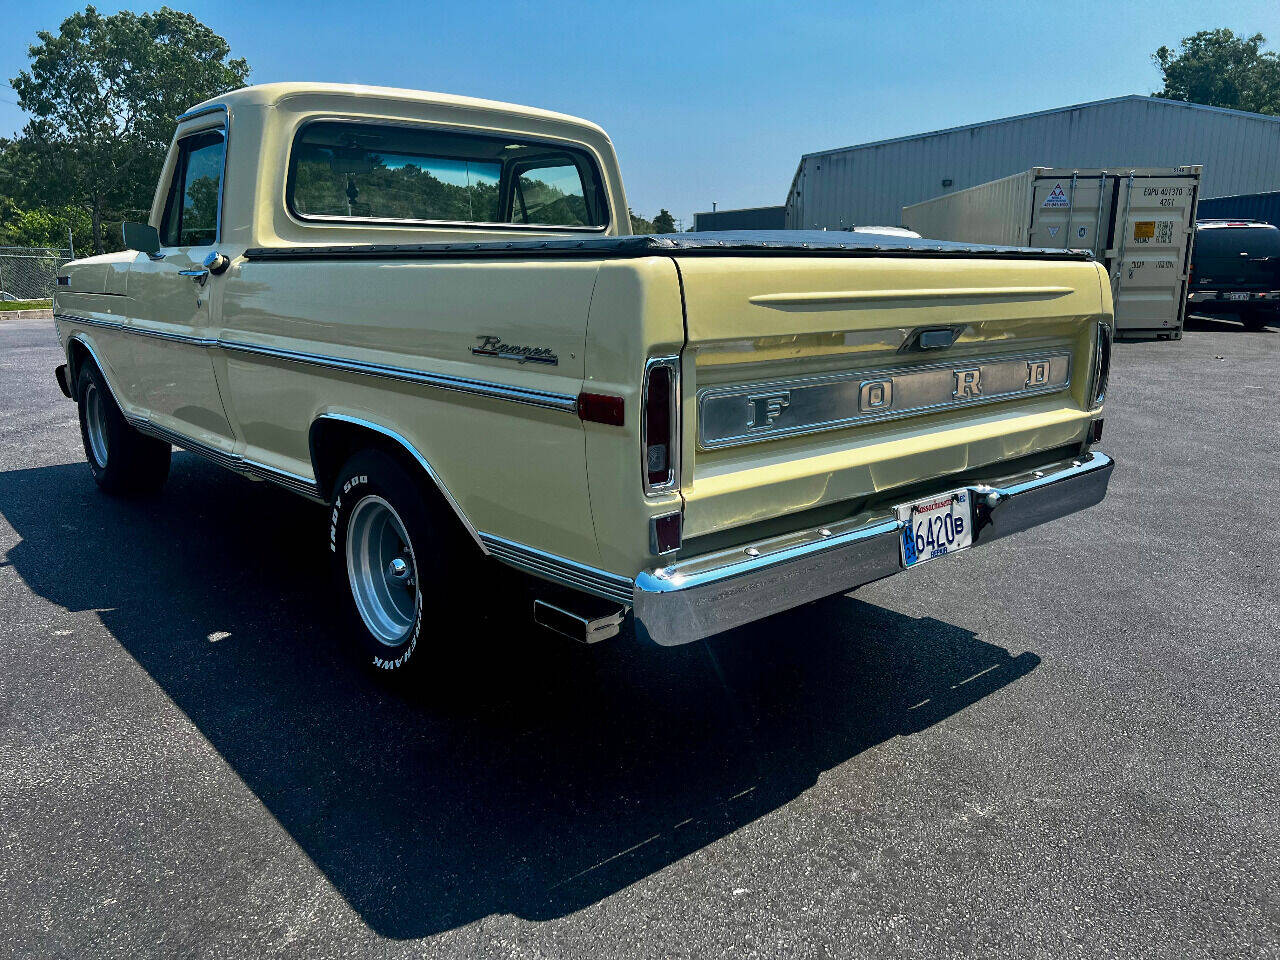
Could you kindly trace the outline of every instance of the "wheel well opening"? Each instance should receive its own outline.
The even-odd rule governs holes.
[[[68,380],[73,394],[72,399],[78,400],[77,394],[80,371],[84,363],[93,361],[88,349],[78,338],[72,338],[68,345]]]
[[[417,478],[425,502],[440,515],[448,517],[465,539],[472,540],[470,532],[454,508],[441,491],[437,482],[403,443],[383,433],[357,423],[322,417],[314,422],[310,430],[309,443],[314,473],[321,496],[328,501],[340,470],[350,457],[361,450],[376,449],[389,455],[402,465],[410,475]]]

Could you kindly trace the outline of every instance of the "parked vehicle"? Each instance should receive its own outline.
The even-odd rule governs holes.
[[[1245,220],[1202,220],[1197,222],[1188,298],[1192,310],[1197,313],[1236,314],[1247,328],[1256,329],[1280,319],[1280,229],[1271,224]]]
[[[1113,294],[1117,337],[1126,338],[1180,339],[1184,321],[1189,258],[1201,171],[1198,165],[1165,168],[1077,169],[1038,167],[1009,177],[957,191],[903,208],[903,224],[927,237],[958,241],[1088,249],[1107,267]]]
[[[640,634],[660,644],[682,644],[1039,524],[1099,502],[1114,464],[1095,450],[1109,368],[1112,308],[1105,272],[1084,252],[975,246],[833,232],[723,233],[629,236],[626,200],[612,144],[599,126],[564,115],[481,100],[371,87],[271,83],[226,94],[180,116],[147,224],[126,224],[128,251],[71,262],[59,282],[55,322],[68,362],[56,372],[64,392],[78,402],[88,466],[100,487],[115,494],[155,490],[166,480],[172,444],[329,505],[329,547],[355,636],[372,666],[393,672],[434,661],[416,651],[461,642],[439,614],[487,578],[485,563],[501,562],[537,577],[536,620],[588,642],[614,635],[630,610]],[[1031,535],[1049,543],[1072,533],[1056,528]]]

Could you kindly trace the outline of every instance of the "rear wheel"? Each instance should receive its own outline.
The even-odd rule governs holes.
[[[1269,308],[1255,308],[1248,310],[1242,311],[1240,315],[1241,322],[1246,329],[1255,331],[1263,329],[1267,324],[1276,322],[1280,315],[1280,311]]]
[[[85,361],[78,371],[76,393],[83,444],[90,471],[99,487],[109,493],[120,495],[137,495],[157,492],[168,477],[172,449],[168,443],[143,435],[128,424],[113,397],[102,374],[92,362]]]
[[[381,672],[400,674],[421,672],[421,664],[453,652],[437,642],[439,627],[448,621],[465,598],[475,549],[452,515],[446,513],[412,473],[394,457],[380,450],[366,450],[353,455],[340,471],[331,498],[330,537],[335,579],[348,615],[349,627],[364,661]],[[445,643],[457,643],[454,635]]]

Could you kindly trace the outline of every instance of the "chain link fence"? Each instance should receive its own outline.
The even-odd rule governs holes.
[[[0,246],[0,300],[10,301],[47,300],[52,298],[59,269],[72,258],[70,249]]]

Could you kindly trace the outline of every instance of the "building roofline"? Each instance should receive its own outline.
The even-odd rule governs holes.
[[[1132,101],[1137,101],[1225,114],[1252,119],[1280,123],[1280,117],[1238,110],[1138,94],[1131,94],[1081,103],[914,134],[812,152],[803,154],[801,159],[821,156],[943,135],[1072,111],[1080,109]]]
[[[727,208],[715,210],[701,211],[695,211],[695,216],[704,214],[708,215],[715,214],[741,212],[746,212],[777,209],[781,208],[785,209],[786,203],[781,204],[771,204],[742,208]]]

